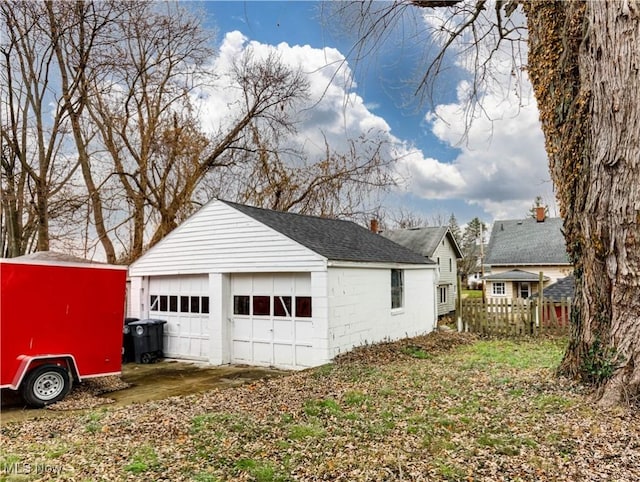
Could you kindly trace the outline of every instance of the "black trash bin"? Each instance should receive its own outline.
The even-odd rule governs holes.
[[[165,320],[146,319],[135,321],[128,323],[133,338],[134,350],[135,354],[134,359],[136,363],[151,363],[164,356],[163,351],[163,326],[167,323]]]
[[[132,318],[128,317],[124,319],[123,332],[123,336],[122,359],[122,363],[129,363],[135,361],[135,352],[133,336],[131,332],[131,328],[129,326],[130,323],[139,320],[139,318]]]

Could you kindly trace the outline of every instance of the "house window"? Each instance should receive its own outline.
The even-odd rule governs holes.
[[[449,258],[449,271],[452,272],[452,260],[453,259]]]
[[[530,295],[530,284],[527,282],[521,282],[519,286],[519,294],[520,298],[528,298]]]
[[[492,294],[496,296],[503,296],[506,294],[506,290],[505,283],[503,282],[493,282],[492,285]]]
[[[445,286],[440,286],[439,289],[439,303],[442,304],[447,303],[447,287]]]
[[[392,309],[402,308],[403,304],[403,271],[398,269],[391,269],[391,305]]]

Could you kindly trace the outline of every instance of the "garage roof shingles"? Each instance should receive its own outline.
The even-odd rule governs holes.
[[[348,221],[283,212],[259,208],[223,201],[224,203],[263,224],[275,230],[306,247],[330,260],[340,261],[397,263],[412,264],[434,264],[431,260],[413,252],[375,233],[352,222]]]

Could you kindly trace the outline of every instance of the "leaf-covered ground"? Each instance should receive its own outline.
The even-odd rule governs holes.
[[[636,411],[626,410],[603,413],[591,401],[587,391],[552,374],[562,355],[563,340],[522,341],[482,340],[454,333],[437,334],[360,349],[338,358],[336,364],[236,388],[136,405],[124,408],[103,407],[61,417],[6,424],[0,436],[0,480],[164,480],[168,481],[269,480],[506,480],[592,480],[629,481],[640,480],[640,426]]]

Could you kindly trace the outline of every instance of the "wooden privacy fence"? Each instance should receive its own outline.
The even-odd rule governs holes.
[[[571,299],[564,299],[557,301],[546,299],[521,299],[491,298],[484,300],[477,298],[461,299],[460,316],[463,331],[494,336],[523,336],[560,335],[568,333],[570,315]]]

